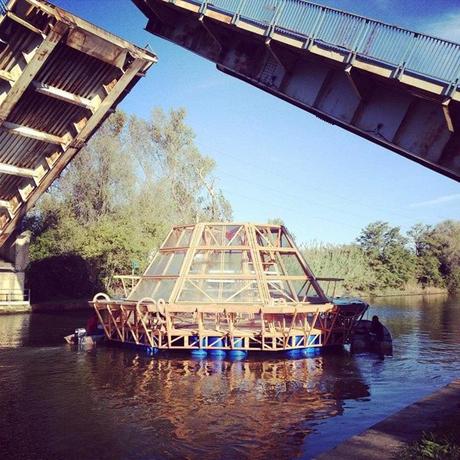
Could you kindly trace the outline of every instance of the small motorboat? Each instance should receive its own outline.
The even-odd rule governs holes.
[[[98,343],[99,343],[105,339],[105,335],[103,329],[98,329],[96,334],[88,335],[85,328],[77,328],[73,334],[63,337],[68,344],[81,346],[90,347]]]
[[[353,353],[360,352],[372,352],[387,355],[392,355],[392,338],[388,329],[382,324],[383,330],[383,340],[378,340],[375,334],[371,332],[372,321],[362,319],[357,324],[353,331],[351,339],[351,350]]]

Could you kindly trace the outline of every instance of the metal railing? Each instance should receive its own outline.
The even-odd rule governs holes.
[[[21,290],[19,289],[15,290],[5,289],[0,289],[0,302],[30,302],[30,289]]]
[[[266,28],[266,35],[270,37],[274,32],[307,39],[308,44],[315,42],[348,51],[352,60],[354,56],[360,56],[396,68],[396,77],[406,72],[410,72],[428,77],[448,84],[450,90],[457,88],[460,80],[460,44],[419,33],[356,15],[302,0],[188,0],[189,2],[200,6],[202,13],[209,9],[233,15],[233,24],[243,19]]]

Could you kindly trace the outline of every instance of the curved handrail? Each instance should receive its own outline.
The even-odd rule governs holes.
[[[100,300],[111,301],[110,297],[105,293],[101,292],[98,293],[94,295],[92,302],[97,302]]]

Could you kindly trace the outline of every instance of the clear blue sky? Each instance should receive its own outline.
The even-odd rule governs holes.
[[[406,230],[416,222],[433,224],[445,219],[460,219],[460,185],[455,182],[337,127],[330,125],[291,105],[242,82],[220,73],[213,64],[175,45],[169,43],[144,31],[146,19],[129,0],[54,0],[56,4],[96,24],[141,46],[149,44],[159,57],[159,62],[133,90],[121,105],[124,110],[147,117],[152,107],[161,106],[165,109],[183,107],[188,110],[188,122],[197,134],[197,142],[202,152],[214,158],[217,163],[216,174],[220,185],[233,207],[235,220],[263,222],[270,218],[280,217],[300,241],[351,242],[368,222],[379,220],[387,221]],[[320,3],[460,42],[460,0],[325,0]]]

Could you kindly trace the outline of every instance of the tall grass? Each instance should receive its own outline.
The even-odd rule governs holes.
[[[369,266],[363,253],[359,247],[353,244],[341,245],[335,245],[322,243],[314,241],[300,246],[300,248],[308,263],[317,277],[328,277],[343,278],[344,282],[338,283],[336,294],[339,295],[358,293],[366,293],[372,291],[375,285],[375,277]]]

